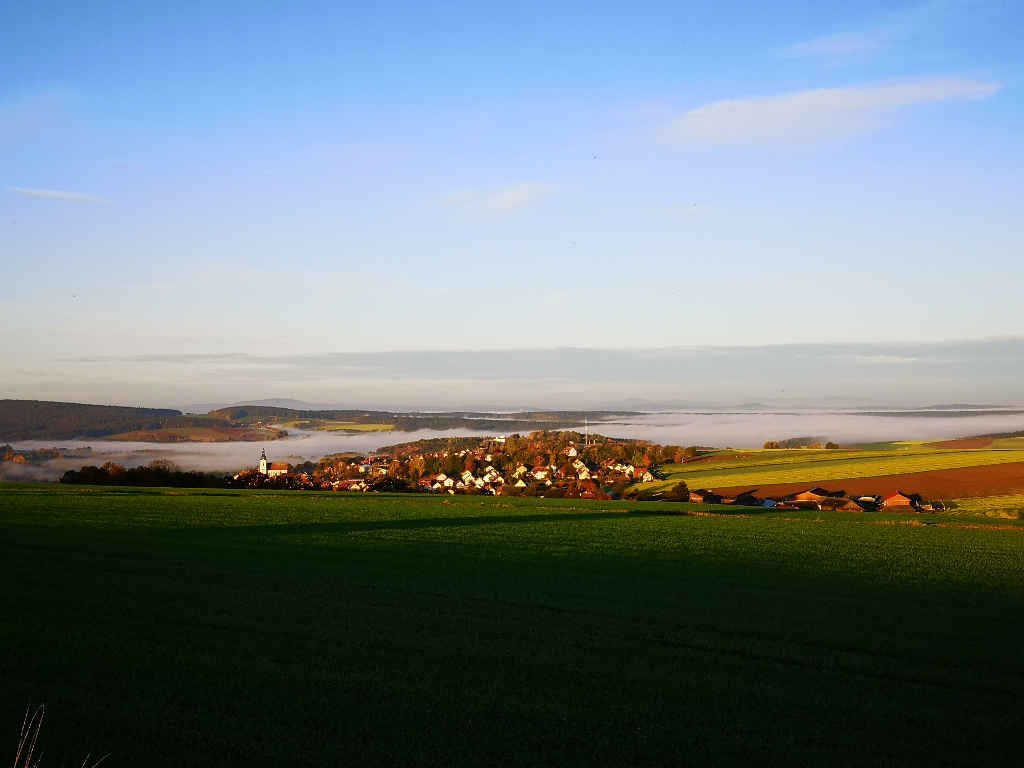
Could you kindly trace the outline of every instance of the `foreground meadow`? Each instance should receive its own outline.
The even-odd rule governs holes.
[[[952,514],[925,518],[697,508],[687,505],[479,498],[0,486],[0,720],[12,745],[27,704],[48,703],[44,762],[78,764],[85,753],[113,753],[106,765],[375,765],[779,763],[1001,765],[1018,762],[1024,686],[1024,522]]]

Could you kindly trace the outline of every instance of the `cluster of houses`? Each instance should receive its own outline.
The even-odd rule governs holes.
[[[420,479],[418,483],[422,488],[435,492],[454,493],[472,488],[484,493],[497,494],[508,482],[513,488],[524,489],[536,484],[549,488],[574,481],[578,484],[586,484],[586,490],[596,493],[601,483],[623,478],[628,482],[652,482],[655,478],[649,469],[609,462],[598,468],[588,467],[583,461],[576,459],[570,464],[559,467],[554,464],[529,468],[521,463],[505,477],[492,465],[487,465],[479,475],[467,470],[453,478],[443,473]]]
[[[602,486],[621,481],[625,483],[647,483],[657,479],[650,469],[614,460],[589,465],[580,458],[580,449],[571,443],[562,452],[564,462],[529,467],[522,463],[505,472],[494,465],[495,456],[483,449],[415,455],[407,458],[413,460],[432,456],[445,459],[449,457],[478,459],[483,466],[475,471],[467,469],[449,474],[439,472],[416,478],[413,482],[418,489],[425,492],[454,494],[467,492],[497,495],[504,490],[513,488],[521,491],[531,487],[542,489],[574,487],[582,497],[597,496]],[[394,458],[386,455],[372,455],[361,462],[353,465],[358,470],[360,477],[332,481],[331,486],[333,490],[364,491],[373,489],[373,478],[388,475]],[[492,442],[504,442],[500,437]]]
[[[818,487],[777,498],[761,498],[756,495],[758,488],[731,496],[723,496],[707,490],[690,491],[689,496],[691,502],[709,504],[735,504],[743,506],[758,506],[777,509],[803,509],[857,512],[883,510],[925,512],[942,511],[946,508],[942,501],[928,502],[919,494],[899,492],[888,495],[848,495],[843,490],[833,491]]]

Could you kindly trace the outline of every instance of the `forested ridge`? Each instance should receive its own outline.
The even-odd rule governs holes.
[[[0,400],[0,440],[67,439],[82,437],[97,437],[146,429],[156,429],[171,426],[191,426],[194,420],[207,417],[187,417],[177,410],[30,400],[9,400]]]
[[[414,431],[422,429],[470,429],[503,433],[535,429],[542,426],[555,429],[580,426],[587,420],[598,422],[614,416],[629,414],[592,411],[533,411],[502,414],[482,412],[400,412],[346,409],[304,410],[281,407],[245,405],[214,410],[206,414],[184,414],[176,409],[131,407],[47,401],[0,399],[0,440],[6,441],[102,438],[118,435],[123,439],[139,439],[149,441],[176,441],[188,439],[211,439],[196,432],[173,434],[168,430],[194,430],[218,433],[215,439],[239,440],[274,439],[284,434],[279,429],[276,433],[267,425],[290,422],[299,428],[317,428],[321,424],[332,422],[391,425],[395,431]]]

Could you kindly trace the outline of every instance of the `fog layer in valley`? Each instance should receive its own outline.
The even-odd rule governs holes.
[[[63,448],[91,447],[92,453],[88,459],[58,459],[43,465],[15,467],[5,467],[6,477],[13,480],[18,476],[13,473],[24,469],[24,479],[55,479],[68,469],[77,469],[86,464],[98,465],[110,460],[128,467],[143,465],[157,459],[167,459],[183,470],[234,473],[243,468],[256,466],[263,449],[271,461],[294,463],[317,460],[326,455],[348,451],[368,453],[382,446],[412,440],[460,435],[491,434],[469,430],[421,430],[414,432],[343,433],[320,431],[305,431],[289,428],[287,439],[264,442],[190,443],[159,443],[108,441],[91,439],[60,441],[24,441],[11,444],[18,450],[35,450],[54,447]]]
[[[632,417],[626,420],[590,424],[592,432],[617,437],[643,439],[666,444],[745,448],[760,447],[766,441],[801,436],[813,436],[843,444],[893,440],[934,440],[991,433],[1024,430],[1024,414],[1002,414],[953,417],[946,415],[908,417],[825,413],[702,413],[666,412]],[[57,459],[44,465],[4,466],[5,479],[54,480],[68,469],[111,461],[128,466],[144,465],[156,459],[169,459],[182,469],[230,473],[256,465],[261,451],[265,449],[270,460],[297,463],[344,451],[367,453],[385,445],[414,440],[461,435],[489,436],[496,433],[465,430],[360,433],[310,432],[291,429],[287,439],[263,443],[195,443],[163,444],[93,440],[55,441],[26,441],[14,443],[15,449],[28,450],[56,447],[66,449],[90,446],[93,454],[87,459]]]
[[[621,423],[601,424],[596,427],[603,434],[649,440],[657,443],[742,448],[758,448],[769,440],[783,440],[791,437],[813,436],[843,444],[898,440],[938,440],[967,436],[1024,430],[1024,414],[1003,414],[979,416],[887,416],[823,413],[695,413],[669,412],[634,417]]]

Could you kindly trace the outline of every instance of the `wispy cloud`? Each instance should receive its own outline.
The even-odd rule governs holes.
[[[777,143],[826,139],[858,134],[876,127],[883,116],[899,108],[944,101],[985,99],[1001,89],[1001,84],[961,78],[941,78],[937,77],[913,81],[806,90],[776,96],[716,101],[685,113],[666,127],[665,136],[670,143],[683,147]]]
[[[839,34],[827,35],[789,46],[783,50],[783,55],[796,58],[814,56],[838,57],[863,53],[877,48],[888,40],[888,35],[880,32],[872,33],[843,35]]]
[[[816,57],[838,61],[889,46],[925,33],[937,23],[945,23],[963,11],[962,4],[948,0],[931,0],[920,4],[871,15],[840,31],[822,35],[785,47],[781,52],[782,56],[794,58]]]
[[[524,207],[548,195],[552,188],[549,184],[533,182],[522,182],[513,184],[482,188],[468,188],[457,191],[446,198],[448,202],[460,206],[481,208],[498,212],[505,212]]]
[[[888,354],[876,354],[872,355],[856,355],[852,358],[859,362],[876,365],[895,365],[910,364],[926,362],[925,358],[910,356],[904,356]]]
[[[102,198],[95,196],[86,194],[63,190],[36,189],[19,187],[9,187],[10,191],[28,197],[44,199],[94,203],[106,203],[107,201]]]

